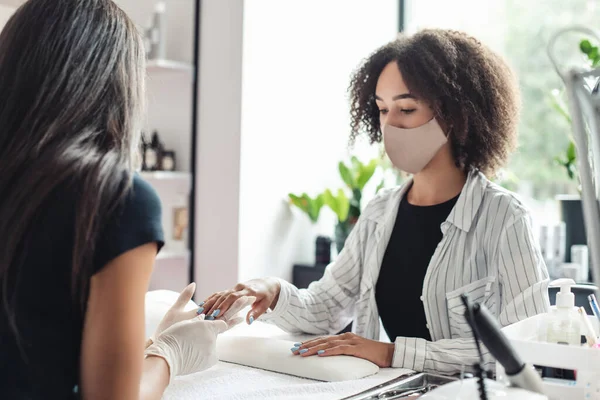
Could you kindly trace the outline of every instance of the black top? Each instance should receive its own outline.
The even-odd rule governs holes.
[[[54,192],[37,221],[30,251],[25,256],[24,268],[19,272],[20,280],[16,283],[17,299],[15,313],[26,360],[19,350],[12,332],[9,328],[4,308],[0,308],[0,399],[28,400],[47,399],[67,399],[72,397],[73,387],[78,383],[80,351],[83,327],[83,314],[73,303],[70,291],[70,276],[74,238],[74,226],[76,195],[72,190],[61,189]],[[98,238],[94,271],[99,272],[109,261],[130,250],[147,243],[156,242],[160,249],[164,242],[161,220],[161,203],[154,189],[135,174],[131,191],[120,206],[107,221]]]
[[[416,337],[431,340],[429,331],[426,326],[426,321],[423,303],[421,297],[424,278],[427,268],[436,248],[442,237],[440,225],[446,220],[457,200],[458,196],[446,202],[431,206],[416,206],[409,203],[405,195],[400,204],[396,220],[382,263],[376,287],[376,302],[383,325],[390,340],[394,341],[396,337]]]

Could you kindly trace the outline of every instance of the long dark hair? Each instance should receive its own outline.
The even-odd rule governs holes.
[[[54,191],[66,185],[77,193],[72,261],[71,286],[74,303],[83,308],[91,274],[95,241],[103,219],[116,207],[129,190],[136,161],[139,136],[144,110],[144,78],[145,62],[143,44],[135,26],[123,11],[111,0],[29,0],[20,7],[10,19],[0,35],[0,243],[0,299],[12,330],[19,337],[14,310],[16,277],[28,248],[36,217]]]

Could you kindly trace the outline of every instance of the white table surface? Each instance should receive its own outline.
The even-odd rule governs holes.
[[[170,400],[212,399],[227,400],[262,400],[279,399],[290,400],[303,399],[326,400],[340,399],[358,393],[395,378],[410,371],[405,369],[381,369],[378,374],[361,379],[341,382],[321,382],[219,361],[219,364],[208,370],[196,374],[177,378],[165,394],[163,399]],[[292,336],[274,326],[257,321],[251,326],[241,324],[224,335],[236,335],[270,337],[297,341],[312,337],[308,335],[298,336]]]

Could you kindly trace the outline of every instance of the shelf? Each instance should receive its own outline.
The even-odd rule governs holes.
[[[162,260],[186,260],[188,259],[190,254],[189,250],[185,250],[187,251],[176,252],[172,251],[163,251],[159,252],[156,258],[157,261]]]
[[[140,176],[157,190],[161,198],[167,197],[171,197],[174,195],[189,194],[192,186],[192,177],[191,173],[185,172],[179,172],[157,171],[147,172],[140,172]]]
[[[191,182],[191,173],[187,172],[169,171],[141,171],[140,176],[146,180],[151,181],[180,181]]]
[[[161,59],[156,60],[147,60],[147,70],[152,71],[170,71],[191,73],[193,70],[193,65],[181,62],[174,61]]]

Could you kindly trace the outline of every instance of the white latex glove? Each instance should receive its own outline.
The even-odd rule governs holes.
[[[150,338],[153,341],[164,331],[176,323],[194,318],[197,316],[197,308],[190,310],[188,306],[194,294],[196,287],[196,283],[190,283],[179,295],[179,296],[175,302],[162,318],[153,334]]]
[[[214,320],[210,321],[204,320],[204,314],[197,317],[179,322],[169,327],[156,337],[154,343],[145,350],[145,356],[158,356],[164,358],[169,367],[171,384],[175,376],[185,375],[205,370],[217,364],[216,343],[217,335],[225,331],[231,327],[225,320]]]

